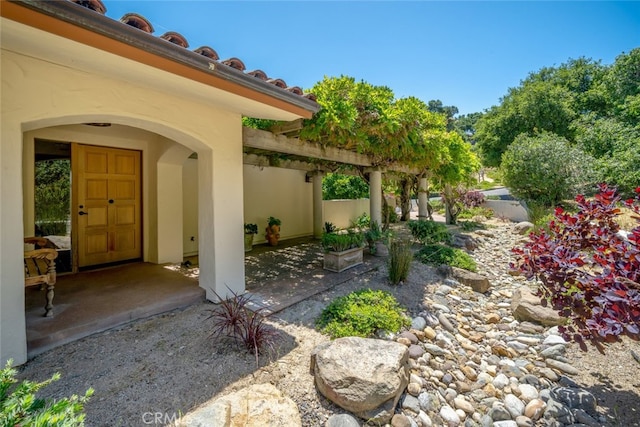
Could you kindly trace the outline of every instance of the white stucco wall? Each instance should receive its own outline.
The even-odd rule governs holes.
[[[369,215],[370,209],[370,203],[369,199],[358,199],[354,200],[323,200],[324,209],[324,221],[333,223],[333,225],[339,228],[347,228],[351,226],[351,222],[364,213]]]
[[[184,164],[182,169],[183,201],[182,210],[183,208],[183,254],[186,256],[198,254],[198,166],[197,159],[187,159]]]
[[[494,217],[501,218],[505,218],[515,222],[528,221],[529,219],[528,213],[523,205],[519,201],[511,200],[487,200],[483,203],[483,207],[489,208],[494,211]]]
[[[18,364],[26,361],[26,346],[22,260],[23,234],[29,230],[25,216],[32,215],[24,207],[23,192],[23,144],[27,134],[29,142],[43,128],[48,135],[61,133],[62,140],[75,136],[83,139],[75,142],[110,144],[139,149],[142,145],[144,162],[143,199],[148,211],[145,215],[145,258],[162,260],[167,252],[163,250],[176,240],[182,252],[182,232],[165,230],[169,226],[181,230],[183,219],[159,215],[157,210],[182,198],[182,185],[173,185],[166,197],[157,174],[167,170],[173,177],[183,175],[171,166],[175,161],[175,153],[165,157],[165,153],[177,144],[187,147],[186,152],[198,152],[199,222],[199,254],[211,261],[200,265],[200,286],[206,289],[209,298],[214,299],[210,289],[215,289],[221,296],[228,296],[227,287],[236,292],[244,290],[243,239],[243,218],[237,214],[243,210],[242,185],[243,177],[241,140],[241,114],[222,111],[211,106],[171,95],[158,88],[132,85],[126,81],[74,69],[2,49],[2,91],[0,165],[1,174],[0,245],[0,362],[12,358]],[[151,140],[139,141],[136,136],[112,135],[122,143],[100,141],[100,135],[78,123],[105,122],[137,128],[166,138],[156,144]],[[168,235],[167,241],[153,245],[154,228],[156,235]],[[295,219],[282,215],[283,223],[297,224]],[[73,135],[80,127],[82,135]],[[167,145],[166,140],[176,142]]]
[[[313,235],[313,187],[311,182],[305,182],[306,172],[273,167],[261,167],[245,165],[243,169],[244,179],[244,223],[257,223],[259,232],[255,237],[254,243],[265,243],[264,231],[267,225],[267,219],[270,215],[282,220],[281,239],[285,239]]]

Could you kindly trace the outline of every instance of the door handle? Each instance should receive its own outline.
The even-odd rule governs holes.
[[[78,213],[80,216],[84,215],[88,215],[88,213],[83,211],[81,211]]]

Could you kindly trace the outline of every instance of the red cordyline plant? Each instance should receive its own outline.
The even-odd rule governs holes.
[[[601,352],[605,349],[601,343],[619,340],[620,335],[626,335],[634,339],[640,338],[640,186],[636,190],[636,199],[628,199],[623,203],[633,212],[632,217],[638,225],[630,231],[621,230],[615,218],[621,214],[620,199],[615,189],[600,183],[598,192],[592,200],[581,195],[577,196],[578,212],[571,215],[558,206],[555,211],[555,219],[550,222],[548,230],[530,234],[530,240],[521,248],[513,248],[517,261],[510,266],[518,270],[530,279],[537,278],[541,283],[538,290],[543,306],[549,303],[564,317],[570,319],[567,325],[559,329],[565,338],[579,343],[581,348],[586,351],[585,340],[590,340]]]

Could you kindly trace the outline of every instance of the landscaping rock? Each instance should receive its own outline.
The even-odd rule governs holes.
[[[285,396],[274,386],[270,384],[257,384],[214,400],[192,412],[186,417],[181,418],[179,427],[216,427],[253,426],[277,427],[286,426],[302,426],[301,419],[296,403]]]
[[[522,286],[514,291],[511,305],[511,309],[514,317],[520,321],[530,321],[539,323],[546,326],[552,326],[564,324],[567,320],[560,316],[555,310],[550,307],[543,307],[540,303],[541,299],[532,293],[530,289],[526,286]]]
[[[461,283],[465,284],[471,287],[475,292],[484,293],[488,291],[491,285],[487,277],[473,272],[455,267],[452,267],[452,274],[455,279]]]
[[[513,230],[516,233],[522,235],[526,235],[534,226],[534,224],[525,220],[514,225]]]
[[[390,341],[352,337],[347,337],[324,343],[315,348],[312,355],[312,364],[316,385],[321,394],[336,404],[360,417],[374,422],[385,423],[390,422],[399,399],[409,382],[409,352],[405,345]]]

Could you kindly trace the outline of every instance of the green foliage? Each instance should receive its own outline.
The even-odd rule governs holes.
[[[570,145],[565,139],[553,134],[544,133],[534,137],[520,135],[509,147],[503,156],[502,167],[504,181],[514,195],[527,201],[534,201],[551,206],[564,199],[571,198],[576,194],[593,185],[594,173],[591,167],[593,160],[590,156],[578,148]]]
[[[408,276],[413,258],[413,253],[411,249],[411,245],[409,241],[401,240],[392,240],[389,245],[389,260],[388,262],[389,280],[392,285],[395,285],[406,280]]]
[[[58,160],[37,161],[35,165],[35,218],[42,235],[66,235],[66,223],[70,215],[70,199],[71,195],[70,170],[70,161],[66,159],[60,159]]]
[[[268,225],[270,227],[274,225],[279,226],[281,226],[281,220],[272,216],[271,216],[267,219]]]
[[[486,229],[487,227],[482,224],[475,221],[460,221],[458,225],[459,225],[462,230],[467,231],[472,231],[480,229]]]
[[[350,336],[371,337],[379,330],[391,332],[397,332],[403,327],[408,326],[410,322],[395,298],[388,292],[380,290],[362,289],[344,296],[336,298],[322,312],[318,320],[317,324],[321,331],[335,338]]]
[[[340,252],[359,247],[363,247],[364,243],[364,236],[362,232],[352,229],[348,229],[346,233],[323,233],[321,240],[321,245],[326,252]]]
[[[475,207],[471,208],[466,208],[462,209],[458,215],[458,218],[463,219],[471,219],[477,216],[482,216],[489,219],[493,217],[494,213],[492,209],[483,207]]]
[[[415,238],[424,244],[430,244],[442,242],[447,243],[451,241],[451,236],[447,228],[444,224],[438,222],[426,220],[413,220],[408,222],[407,221],[407,226],[414,238]]]
[[[251,223],[246,223],[245,222],[244,227],[245,234],[257,234],[258,232],[258,228],[257,224]]]
[[[399,219],[398,215],[395,210],[395,208],[390,205],[384,203],[381,211],[381,215],[385,224],[393,223],[397,223]]]
[[[438,265],[446,264],[447,265],[460,268],[474,272],[477,271],[477,266],[474,260],[465,251],[440,244],[429,244],[431,245],[426,245],[419,250],[416,256],[421,262],[429,264]]]
[[[254,118],[248,117],[242,117],[242,122],[243,126],[253,128],[255,129],[268,130],[273,126],[281,122],[275,120],[261,119]]]
[[[337,229],[335,225],[331,222],[326,222],[324,223],[324,227],[323,229],[324,233],[333,233],[337,231]]]
[[[360,176],[337,174],[339,173],[328,173],[323,179],[322,184],[323,196],[323,200],[348,199],[352,199],[369,198],[369,184]]]
[[[371,222],[370,217],[366,212],[364,212],[359,216],[351,221],[352,228],[360,229],[361,230],[366,228],[369,227]]]
[[[88,389],[83,396],[72,395],[71,397],[54,400],[39,399],[35,396],[38,391],[60,378],[60,374],[56,373],[49,379],[42,382],[33,382],[25,380],[18,384],[16,377],[17,371],[12,368],[12,360],[9,360],[5,366],[0,372],[0,420],[3,426],[11,427],[18,426],[35,426],[68,427],[84,426],[84,406],[93,394],[93,389]]]

